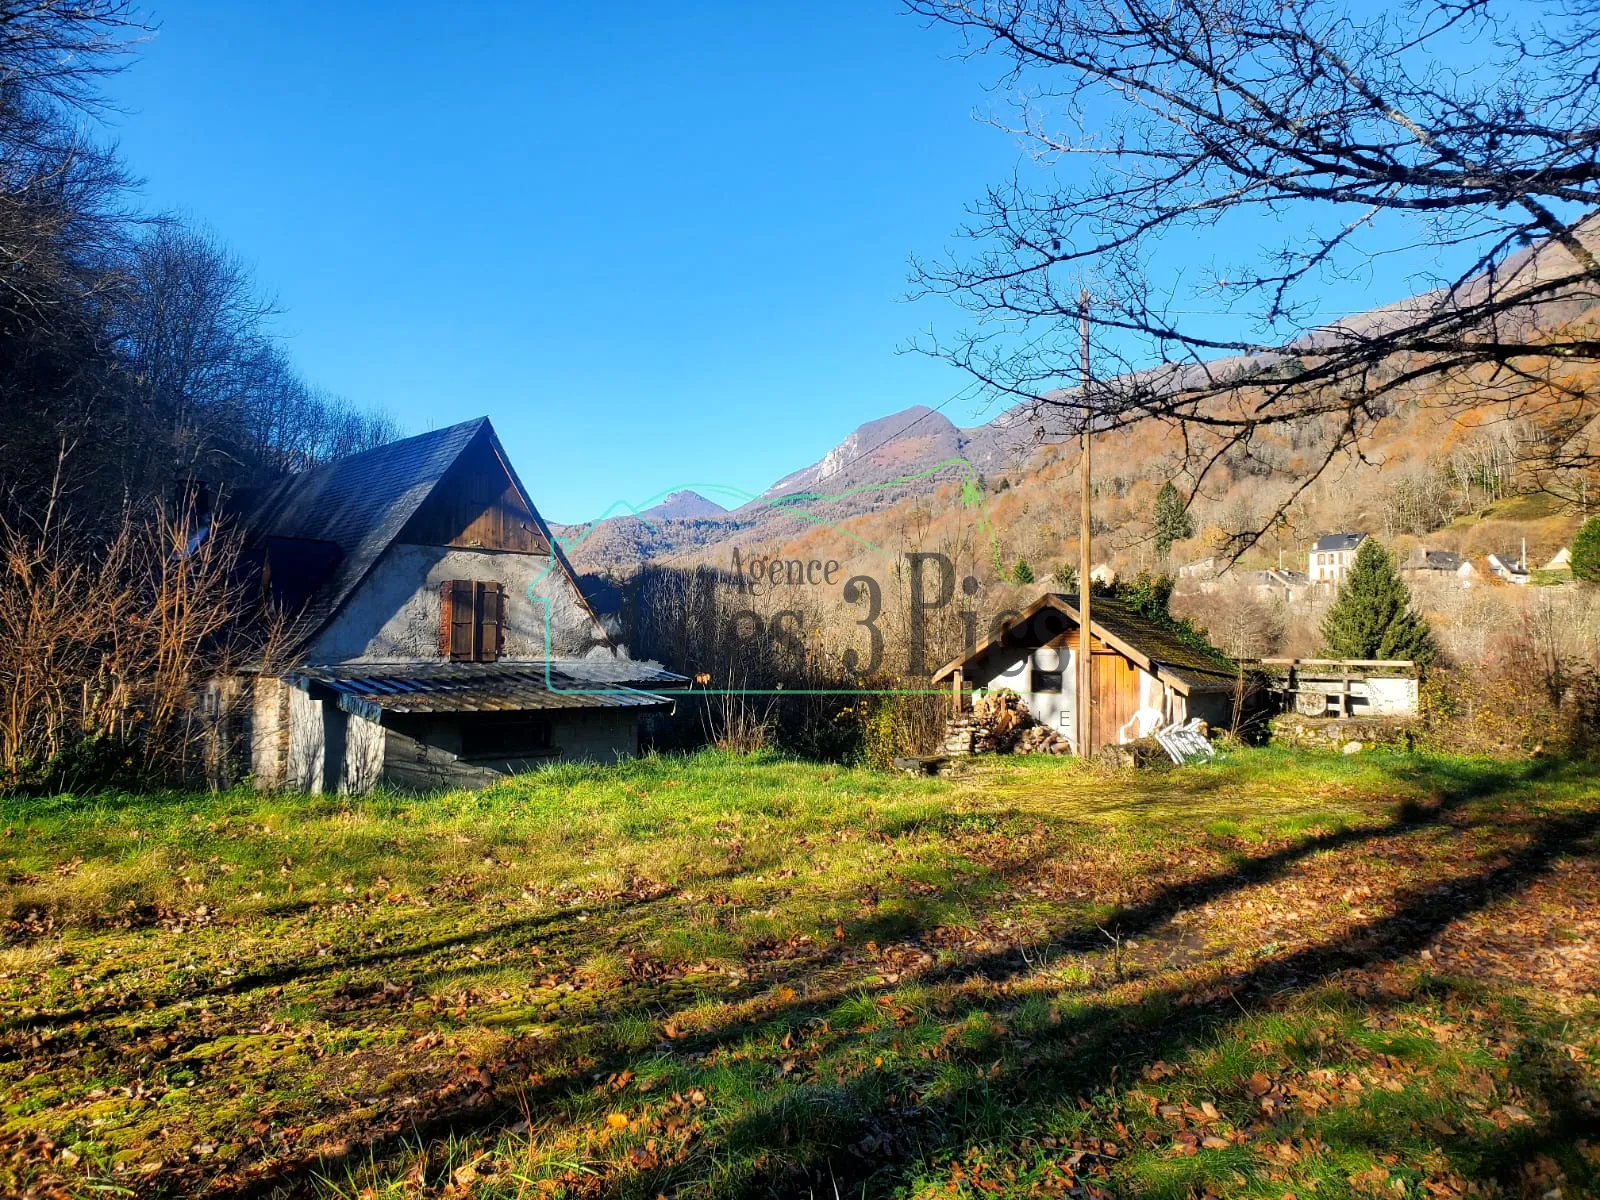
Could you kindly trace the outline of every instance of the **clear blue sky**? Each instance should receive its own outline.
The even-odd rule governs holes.
[[[970,387],[959,370],[901,349],[930,326],[947,335],[966,323],[944,301],[905,302],[909,255],[939,256],[962,221],[964,205],[1025,160],[1017,140],[973,118],[975,109],[1009,116],[1003,97],[985,90],[1001,63],[957,61],[951,37],[901,13],[895,0],[590,5],[378,2],[226,4],[173,0],[153,10],[160,29],[110,89],[123,110],[114,127],[149,208],[184,213],[235,247],[285,311],[280,323],[292,356],[312,384],[391,413],[411,432],[489,414],[545,515],[562,523],[590,519],[618,499],[639,503],[680,484],[728,484],[755,492],[818,458],[857,425],[917,403],[939,406]],[[1439,265],[1393,257],[1326,288],[1324,319],[1397,298],[1431,283],[1409,272]],[[1254,223],[1163,246],[1163,263],[1182,276],[1295,232]],[[963,397],[944,410],[960,425],[992,417]]]
[[[972,118],[987,70],[952,60],[949,41],[898,12],[893,0],[830,0],[808,4],[472,5],[466,19],[438,3],[220,4],[173,0],[153,9],[160,30],[110,90],[123,111],[114,129],[150,208],[184,212],[236,248],[279,302],[290,352],[311,383],[391,412],[412,432],[488,413],[545,514],[558,522],[590,518],[619,496],[636,501],[685,481],[725,482],[757,491],[822,454],[859,423],[915,403],[940,404],[968,382],[954,368],[896,350],[929,324],[954,327],[948,308],[904,302],[908,254],[939,252],[980,186],[1012,169],[1018,145]],[[979,418],[964,400],[946,410],[960,424]]]

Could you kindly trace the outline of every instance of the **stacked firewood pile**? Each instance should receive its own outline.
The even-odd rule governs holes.
[[[971,712],[964,712],[947,722],[943,750],[946,755],[963,755],[981,753],[1070,753],[1070,746],[1066,739],[1048,727],[1036,723],[1020,696],[1007,689],[977,696]]]
[[[1013,753],[1038,753],[1062,755],[1070,754],[1072,750],[1070,742],[1057,731],[1043,724],[1034,724],[1025,729],[1018,738],[1013,748]]]

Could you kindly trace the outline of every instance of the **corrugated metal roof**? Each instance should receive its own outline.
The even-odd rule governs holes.
[[[687,682],[683,677],[651,664],[612,660],[556,660],[527,662],[415,664],[351,664],[342,666],[301,668],[288,677],[296,686],[325,689],[336,696],[341,708],[377,720],[384,713],[571,711],[590,709],[656,709],[672,707],[673,699],[644,689],[670,687]]]

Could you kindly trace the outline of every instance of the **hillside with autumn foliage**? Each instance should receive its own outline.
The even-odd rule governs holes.
[[[1395,390],[1368,414],[1369,428],[1355,448],[1342,448],[1340,421],[1327,415],[1260,427],[1248,440],[1225,444],[1198,426],[1151,420],[1097,432],[1093,453],[1093,561],[1126,578],[1142,570],[1171,572],[1208,558],[1231,579],[1271,566],[1306,571],[1309,548],[1326,532],[1363,532],[1382,540],[1402,563],[1422,549],[1451,551],[1475,565],[1479,590],[1418,584],[1419,601],[1431,612],[1458,660],[1484,652],[1484,630],[1511,611],[1483,596],[1503,589],[1486,557],[1539,567],[1568,545],[1579,522],[1600,503],[1600,478],[1560,465],[1576,443],[1597,441],[1596,429],[1581,425],[1581,398],[1594,384],[1592,366],[1577,366],[1547,379],[1547,396],[1530,405],[1524,379],[1500,378],[1491,370]],[[938,411],[919,406],[863,425],[820,461],[780,480],[761,496],[719,515],[701,507],[689,518],[630,516],[559,530],[578,569],[616,583],[644,567],[740,569],[753,560],[839,562],[841,572],[891,579],[906,552],[941,553],[950,560],[979,611],[993,614],[1067,581],[1079,558],[1079,445],[1061,426],[1070,410],[1008,410],[987,425],[960,430]],[[1175,603],[1235,654],[1313,653],[1325,597],[1311,595],[1275,606],[1183,580]],[[1156,494],[1170,480],[1185,500],[1192,534],[1159,554],[1153,524]],[[1261,385],[1245,381],[1217,404],[1243,413],[1261,400]],[[845,616],[843,597],[811,595],[807,601]],[[1591,333],[1597,318],[1589,312],[1563,328]],[[797,598],[770,587],[775,605]]]

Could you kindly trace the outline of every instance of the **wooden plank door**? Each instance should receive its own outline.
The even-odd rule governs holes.
[[[1096,650],[1092,656],[1093,684],[1093,745],[1095,749],[1120,740],[1120,731],[1133,717],[1138,707],[1139,683],[1137,666],[1118,652]]]

